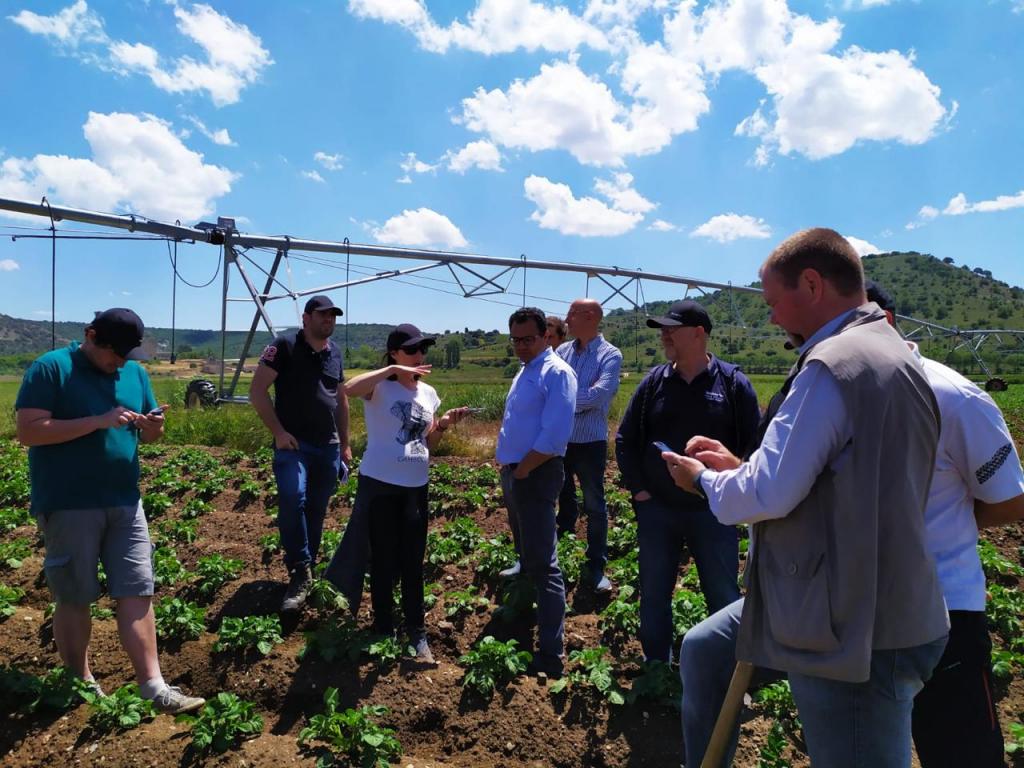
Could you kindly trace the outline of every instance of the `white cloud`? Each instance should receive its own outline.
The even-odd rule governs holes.
[[[82,43],[101,43],[108,40],[103,28],[102,18],[89,10],[85,0],[76,0],[76,2],[52,16],[43,16],[24,9],[14,16],[8,16],[9,20],[31,33],[48,37],[60,45],[70,48],[76,48]]]
[[[913,230],[921,227],[941,215],[948,216],[957,216],[974,213],[987,213],[1005,211],[1024,207],[1024,189],[1012,195],[1000,195],[993,199],[970,203],[962,192],[951,198],[945,207],[941,211],[937,208],[926,204],[919,210],[917,218],[905,225],[906,229]]]
[[[845,239],[850,243],[861,257],[882,252],[882,249],[867,241],[853,236],[844,235]]]
[[[716,215],[692,231],[689,237],[703,237],[725,243],[740,239],[761,239],[769,237],[772,229],[762,219],[730,212],[726,214]]]
[[[322,151],[317,151],[314,155],[314,160],[326,169],[330,171],[339,171],[343,169],[343,163],[344,157],[340,153],[336,154],[329,154]]]
[[[18,262],[12,259],[2,259],[0,262],[0,271],[5,272],[15,271],[21,268]]]
[[[843,0],[843,8],[846,10],[860,10],[889,5],[895,0]]]
[[[227,129],[209,129],[199,118],[190,115],[186,115],[186,119],[196,127],[203,135],[214,143],[221,146],[237,146],[231,138]]]
[[[319,183],[325,183],[324,178],[315,170],[305,170],[301,172],[301,176],[309,180]]]
[[[447,28],[436,24],[422,0],[349,0],[349,11],[355,16],[399,25],[410,31],[425,50],[442,53],[453,47],[490,55],[512,52],[521,48],[528,51],[543,50],[554,52],[572,51],[584,45],[597,49],[606,49],[609,43],[599,29],[562,6],[550,6],[530,0],[480,0],[464,21],[455,20]]]
[[[678,231],[680,228],[676,225],[661,219],[656,219],[646,228],[649,230],[659,232],[665,232]]]
[[[649,11],[664,10],[670,6],[669,0],[589,0],[583,15],[583,19],[602,25],[608,25],[631,26],[640,16]]]
[[[206,91],[215,105],[220,106],[236,103],[243,89],[257,81],[263,70],[273,63],[260,38],[251,32],[247,26],[236,22],[205,4],[195,4],[188,10],[172,1],[179,32],[193,41],[204,51],[207,60],[200,62],[188,56],[183,56],[161,67],[158,53],[148,46],[120,41],[109,46],[112,62],[123,70],[142,72],[160,89],[173,93],[196,91]]]
[[[524,192],[526,197],[538,207],[529,218],[537,222],[541,228],[555,230],[563,234],[587,237],[621,235],[633,229],[643,218],[643,214],[615,209],[593,197],[575,198],[569,185],[552,182],[544,177],[530,175],[524,182]]]
[[[416,153],[409,152],[401,162],[400,167],[405,176],[398,178],[396,182],[407,184],[412,182],[411,173],[420,174],[436,171],[438,164],[428,164],[418,159]]]
[[[458,151],[449,150],[444,157],[447,161],[447,170],[462,174],[473,168],[500,172],[504,170],[501,166],[502,157],[497,147],[491,142],[484,140],[480,140],[469,143]]]
[[[0,165],[0,195],[35,200],[45,193],[53,202],[96,210],[127,210],[158,219],[196,220],[213,212],[215,200],[228,192],[238,175],[227,169],[204,163],[202,155],[187,148],[165,122],[153,116],[119,113],[103,114],[90,112],[82,131],[92,150],[92,159],[74,158],[63,155],[37,155],[32,158],[7,158]]]
[[[946,215],[962,215],[970,213],[989,212],[997,212],[1024,207],[1024,189],[1014,195],[1000,195],[994,199],[972,203],[968,202],[964,193],[959,193],[951,199],[942,213]]]
[[[634,180],[632,175],[628,173],[615,173],[612,180],[599,179],[595,181],[595,190],[610,201],[616,210],[632,213],[645,214],[657,207],[656,203],[651,202],[638,193],[632,186]]]
[[[372,233],[378,242],[384,244],[417,247],[439,246],[447,248],[457,248],[469,245],[460,230],[447,217],[428,208],[423,207],[416,210],[404,210],[401,214],[388,219],[381,227],[373,228]]]
[[[565,149],[583,164],[601,166],[622,166],[624,156],[650,154],[659,151],[670,142],[674,134],[696,128],[697,117],[709,108],[697,70],[693,65],[676,63],[657,45],[635,50],[628,60],[622,74],[622,87],[636,99],[629,110],[619,103],[606,84],[596,77],[588,75],[572,60],[542,65],[540,73],[529,81],[516,80],[505,91],[477,89],[473,96],[462,100],[462,114],[455,119],[471,130],[487,134],[492,141],[502,146],[532,150]]]

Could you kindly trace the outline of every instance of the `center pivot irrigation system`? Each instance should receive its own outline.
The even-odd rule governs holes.
[[[52,239],[52,278],[56,277],[56,239],[75,238],[75,234],[58,235],[57,221],[69,221],[122,230],[171,243],[206,243],[222,249],[223,263],[221,301],[221,353],[217,400],[230,402],[247,400],[234,394],[255,335],[261,323],[273,336],[279,333],[266,308],[270,302],[328,292],[351,287],[438,269],[447,270],[464,298],[478,298],[496,294],[507,294],[517,271],[522,270],[522,300],[526,304],[526,270],[542,270],[586,275],[588,296],[592,278],[610,291],[602,302],[602,306],[618,295],[638,313],[644,306],[642,281],[685,285],[685,296],[692,290],[727,290],[732,301],[733,292],[760,293],[759,289],[677,275],[653,273],[637,269],[527,259],[525,255],[518,258],[500,258],[468,253],[400,248],[366,244],[239,233],[232,218],[218,218],[217,224],[202,222],[193,227],[159,222],[137,215],[118,215],[51,205],[45,198],[39,203],[0,197],[0,210],[49,219],[49,235],[14,235],[18,238],[41,237]],[[367,256],[427,262],[410,268],[381,271],[358,279],[345,281],[295,291],[278,276],[284,264],[291,284],[291,271],[287,267],[291,252],[339,254],[346,257],[346,274],[352,256]],[[956,349],[967,349],[987,376],[990,372],[978,351],[991,338],[1001,345],[1005,336],[1024,346],[1024,331],[950,328],[898,314],[898,319],[910,329],[907,338],[953,338]],[[227,386],[225,355],[227,332],[227,310],[229,302],[253,302],[255,310],[241,353]],[[233,270],[238,276],[248,295],[237,298],[229,295]],[[269,270],[254,259],[249,250],[273,254]],[[248,272],[250,268],[266,276],[260,291]],[[55,296],[51,293],[51,324],[54,320]],[[739,326],[744,325],[736,307],[732,304]],[[175,289],[179,278],[175,262]],[[625,292],[632,289],[633,298]]]

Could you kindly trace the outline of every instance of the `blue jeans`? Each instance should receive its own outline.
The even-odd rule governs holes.
[[[894,650],[876,650],[872,653],[871,676],[865,683],[848,683],[793,673],[788,676],[813,765],[825,768],[906,768],[910,765],[911,713],[914,696],[924,685],[941,656],[946,643],[946,637],[919,646]],[[700,766],[735,667],[735,646],[744,601],[738,600],[694,627],[685,635],[680,652],[680,673],[683,683],[682,716],[686,766]],[[755,672],[752,689],[785,675],[777,672],[758,668]],[[726,765],[734,755],[739,727],[737,722],[733,728]]]
[[[274,450],[273,468],[278,490],[278,521],[285,565],[290,570],[302,565],[311,566],[315,563],[319,548],[327,505],[336,488],[341,463],[340,444],[318,446],[299,440],[299,450]]]
[[[521,559],[522,575],[530,579],[537,589],[538,650],[542,654],[560,657],[563,651],[564,620],[566,604],[563,577],[558,564],[556,547],[555,504],[564,480],[563,463],[560,457],[553,457],[535,469],[523,480],[515,480],[512,466],[502,467],[501,482],[513,538]]]
[[[694,559],[710,614],[738,599],[738,537],[735,527],[722,525],[714,517],[709,508],[673,508],[653,499],[634,503],[638,526],[640,597],[640,639],[645,657],[649,660],[668,661],[673,640],[671,601],[678,574],[682,548],[685,543]]]
[[[559,510],[556,520],[559,537],[565,532],[574,533],[579,512],[577,504],[575,479],[578,477],[583,496],[583,509],[587,519],[587,574],[594,584],[601,580],[607,560],[607,541],[608,517],[604,492],[604,477],[607,455],[607,440],[568,444],[564,462],[565,479],[559,498]]]

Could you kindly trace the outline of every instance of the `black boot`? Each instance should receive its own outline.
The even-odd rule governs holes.
[[[281,612],[294,612],[300,610],[304,604],[312,581],[310,569],[308,564],[301,564],[291,569],[289,583],[281,607]]]

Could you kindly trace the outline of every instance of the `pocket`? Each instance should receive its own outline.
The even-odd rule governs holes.
[[[774,639],[780,644],[794,649],[818,652],[828,652],[838,650],[841,644],[833,631],[827,571],[824,565],[824,552],[784,556],[780,562],[767,552],[762,552],[758,560],[758,575],[770,630]]]

